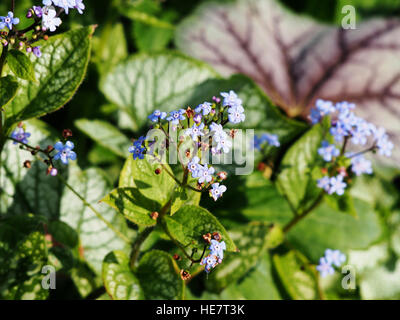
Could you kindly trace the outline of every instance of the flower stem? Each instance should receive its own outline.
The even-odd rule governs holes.
[[[97,210],[89,203],[70,185],[68,183],[60,174],[57,176],[62,183],[80,199],[84,205],[88,207],[98,218],[106,224],[108,228],[109,228],[120,238],[124,241],[129,244],[131,243],[131,240],[123,234],[117,229],[107,220],[103,217],[101,213]]]
[[[305,211],[301,214],[296,214],[295,217],[284,226],[283,231],[284,233],[288,233],[297,223],[303,219],[317,207],[320,203],[323,198],[324,193],[322,191],[318,197],[311,207],[310,207]]]
[[[149,227],[140,232],[132,245],[130,256],[130,266],[131,270],[134,270],[135,264],[139,255],[140,251],[140,248],[143,243],[151,233],[154,229],[154,225],[153,227]]]

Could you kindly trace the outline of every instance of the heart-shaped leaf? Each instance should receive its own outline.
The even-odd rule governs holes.
[[[225,229],[215,216],[214,216],[207,210],[199,206],[185,205],[178,210],[173,216],[164,216],[165,225],[170,235],[184,246],[193,246],[200,249],[204,247],[205,243],[202,236],[208,233],[219,232],[223,241],[225,241],[227,251],[235,251],[236,247],[231,239]]]
[[[58,109],[65,105],[72,97],[83,80],[89,60],[91,45],[91,37],[94,31],[94,26],[76,29],[52,37],[41,45],[42,56],[38,58],[31,54],[30,60],[34,64],[35,76],[38,81],[34,83],[26,80],[19,80],[20,88],[17,96],[8,106],[6,110],[6,126],[10,127],[15,123],[24,120],[45,115]]]
[[[197,85],[208,79],[216,76],[216,73],[203,63],[196,61],[174,52],[168,52],[150,55],[146,54],[136,55],[121,63],[116,66],[113,71],[106,75],[101,84],[101,89],[108,99],[117,105],[124,111],[128,113],[139,127],[143,125],[147,120],[148,115],[155,109],[161,109],[164,111],[168,111],[182,107],[193,93]]]
[[[102,270],[104,284],[108,294],[110,295],[113,300],[138,300],[143,299],[143,294],[138,280],[129,267],[129,258],[123,251],[113,251],[106,256],[103,263],[103,272]]]
[[[357,112],[368,120],[389,130],[393,137],[395,145],[400,143],[399,114],[398,105],[400,101],[400,65],[398,61],[400,50],[400,42],[399,37],[400,23],[399,19],[376,19],[357,25],[355,30],[327,26],[318,23],[307,17],[295,15],[284,8],[275,0],[237,0],[224,2],[208,2],[200,6],[193,15],[182,22],[176,33],[176,43],[183,52],[209,63],[224,75],[241,72],[249,76],[259,84],[273,101],[290,115],[308,115],[310,109],[318,98],[335,101],[347,100],[358,104]],[[397,163],[400,156],[398,147],[396,151]]]
[[[163,251],[157,250],[152,250],[144,255],[141,259],[136,273],[138,277],[146,299],[158,300],[161,299],[167,300],[178,299],[182,299],[184,284],[179,275],[179,270],[175,262],[170,255]]]

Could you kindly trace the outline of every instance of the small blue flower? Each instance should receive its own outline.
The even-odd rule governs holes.
[[[319,98],[316,102],[316,107],[322,116],[328,115],[336,111],[336,110],[332,102],[320,99]]]
[[[217,144],[214,148],[212,148],[214,152],[212,153],[217,154],[221,154],[222,152],[227,153],[229,152],[231,147],[232,147],[232,143],[229,139],[229,136],[227,135],[225,136],[227,137],[218,139]]]
[[[201,123],[202,119],[202,115],[200,114],[196,114],[195,116],[194,114],[193,121],[197,124]]]
[[[280,147],[280,143],[278,139],[278,136],[273,134],[264,133],[261,137],[262,140],[267,142],[269,145],[277,147]]]
[[[52,32],[56,31],[56,28],[60,26],[62,22],[62,21],[58,16],[57,18],[57,13],[54,7],[46,7],[43,11],[42,20],[42,24],[43,28],[50,30],[50,32]]]
[[[325,258],[327,262],[327,263],[335,265],[336,267],[340,267],[346,260],[346,256],[341,252],[339,250],[335,250],[327,249],[325,252]]]
[[[324,177],[318,180],[317,181],[317,185],[318,187],[323,189],[327,192],[329,192],[330,186],[330,177],[328,176],[324,176]]]
[[[180,110],[170,112],[170,116],[165,119],[170,122],[170,123],[174,125],[178,125],[180,120],[185,120],[185,117],[182,115],[185,114],[185,110],[184,109],[180,109]]]
[[[210,130],[213,134],[213,140],[217,142],[221,140],[225,140],[227,139],[227,135],[223,128],[221,124],[216,124],[214,121],[210,126]]]
[[[237,124],[246,120],[245,119],[244,109],[242,105],[235,105],[237,106],[230,107],[228,110],[228,118],[230,123]]]
[[[191,172],[193,178],[199,178],[198,173],[201,168],[200,161],[199,157],[195,156],[188,164],[188,168],[189,172]]]
[[[198,113],[202,113],[204,116],[209,114],[211,112],[212,108],[212,104],[208,102],[204,102],[204,103],[199,105],[195,108],[195,112]]]
[[[200,265],[205,265],[205,270],[208,274],[211,270],[211,269],[215,268],[218,263],[217,257],[214,255],[211,254],[205,257],[204,257],[200,263]]]
[[[242,100],[238,98],[237,94],[232,90],[230,90],[229,93],[225,92],[222,92],[220,93],[223,98],[223,106],[237,107],[242,105]]]
[[[44,5],[48,6],[52,3],[56,6],[64,9],[66,14],[69,14],[69,9],[71,9],[75,8],[76,4],[76,1],[74,0],[51,0],[53,1],[48,0],[44,0],[43,3]]]
[[[341,122],[337,122],[336,125],[335,125],[330,128],[330,132],[331,134],[337,142],[342,142],[344,137],[349,135],[349,133],[347,129],[343,126]]]
[[[143,142],[145,141],[145,137],[143,136],[140,137],[140,138],[133,142],[133,146],[130,146],[128,150],[129,150],[129,152],[133,154],[133,158],[134,160],[138,159],[143,160],[144,158],[144,153],[146,150],[146,148],[142,146]]]
[[[198,181],[200,184],[205,182],[209,183],[212,179],[212,175],[214,174],[215,170],[214,168],[210,166],[209,168],[207,164],[203,165],[204,166],[199,165],[199,166],[197,174],[198,178]]]
[[[197,141],[199,136],[204,136],[204,134],[203,130],[205,125],[203,124],[205,123],[202,123],[199,125],[194,124],[192,127],[185,130],[185,134],[191,136],[193,141]]]
[[[338,195],[343,195],[346,187],[348,185],[344,182],[343,181],[343,177],[342,175],[338,175],[338,176],[330,178],[330,186],[328,192],[328,194],[332,194],[335,193]]]
[[[363,157],[362,156],[358,156],[351,159],[351,170],[358,176],[359,176],[365,173],[368,174],[372,174],[373,172],[372,165],[371,161],[367,160]]]
[[[390,157],[392,153],[392,148],[393,150],[394,146],[392,142],[388,140],[388,136],[384,138],[379,140],[377,143],[378,150],[379,154],[383,155],[387,157]]]
[[[66,165],[67,164],[69,159],[72,160],[76,160],[77,156],[75,152],[71,150],[75,149],[74,148],[74,144],[72,142],[68,141],[65,144],[65,146],[62,142],[58,142],[54,145],[54,149],[58,151],[58,153],[54,156],[54,160],[61,160],[62,163]]]
[[[321,257],[323,258],[320,258],[320,262],[319,264],[316,268],[320,273],[321,277],[325,278],[328,275],[332,275],[334,272],[334,270],[330,263],[329,263],[325,257]]]
[[[351,112],[349,111],[355,109],[355,105],[354,103],[350,103],[345,101],[337,103],[336,102],[335,109],[341,114],[345,114]]]
[[[332,161],[332,158],[335,157],[339,156],[340,152],[340,150],[336,148],[336,147],[333,143],[332,145],[327,141],[323,141],[322,143],[322,147],[318,149],[318,154],[322,156],[325,161],[328,162]]]
[[[12,30],[13,26],[19,24],[19,18],[14,18],[14,16],[13,12],[10,11],[6,17],[0,16],[0,30],[5,28],[6,27],[10,30]]]
[[[82,13],[83,15],[83,10],[85,9],[85,5],[83,4],[83,0],[76,0],[75,7],[81,15]]]
[[[159,110],[155,110],[152,114],[147,117],[153,122],[158,122],[158,121],[163,119],[166,118],[167,114],[166,112],[162,112]]]
[[[213,185],[212,183],[212,188],[209,192],[212,197],[214,200],[215,201],[222,196],[225,191],[227,190],[226,186],[222,185],[221,185],[218,183],[214,183]],[[214,241],[216,240],[211,240]]]
[[[211,251],[211,255],[215,256],[221,260],[222,262],[224,255],[224,250],[226,250],[226,245],[224,241],[220,242],[216,240],[212,239],[211,242],[209,249]]]
[[[33,52],[36,57],[40,58],[42,54],[40,48],[40,46],[37,46],[33,48]]]
[[[11,137],[16,140],[23,143],[28,144],[28,138],[32,135],[28,132],[24,132],[26,131],[21,127],[18,127],[12,132]],[[19,142],[14,141],[13,144],[17,144]]]

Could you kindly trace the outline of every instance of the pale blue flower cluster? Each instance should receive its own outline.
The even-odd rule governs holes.
[[[314,124],[319,123],[325,116],[329,116],[331,125],[329,129],[330,138],[323,141],[321,146],[318,150],[318,154],[329,164],[334,165],[338,157],[350,159],[350,166],[351,172],[357,176],[364,174],[373,174],[372,163],[363,157],[364,153],[377,150],[379,154],[390,157],[394,146],[384,128],[378,128],[374,125],[359,117],[353,112],[355,105],[347,102],[342,102],[334,104],[330,101],[325,101],[320,99],[316,101],[316,107],[311,110],[310,120]],[[345,168],[341,168],[338,176],[333,176],[331,169],[331,174],[323,177],[317,181],[317,185],[329,194],[333,194],[342,195],[347,184],[344,180],[348,175]],[[358,153],[345,153],[345,149],[350,142],[355,146],[362,147],[366,145],[371,140],[372,146]],[[342,146],[340,149],[336,144],[341,142]],[[335,143],[328,142],[332,139]]]
[[[212,239],[209,248],[210,252],[207,256],[203,258],[199,265],[205,265],[205,271],[208,273],[219,264],[223,262],[222,261],[224,257],[224,252],[226,249],[226,245],[224,241],[220,242],[214,239]]]
[[[319,264],[316,268],[320,273],[321,277],[326,277],[326,276],[334,274],[334,270],[335,271],[333,267],[339,267],[346,261],[346,257],[341,251],[337,250],[326,249],[324,257],[320,258]]]
[[[10,30],[14,29],[13,28],[13,25],[15,25],[19,24],[20,21],[19,18],[15,18],[13,12],[9,11],[7,16],[0,16],[0,30],[6,28],[6,27]]]

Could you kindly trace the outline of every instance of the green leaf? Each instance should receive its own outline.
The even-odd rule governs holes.
[[[173,172],[168,165],[164,165],[165,169],[161,167],[161,165],[156,162],[151,164],[146,158],[142,160],[135,160],[131,157],[129,157],[124,166],[121,172],[119,183],[119,187],[127,187],[138,188],[141,194],[147,198],[157,202],[162,206],[166,204],[171,198],[176,182],[164,171],[168,169],[171,174]],[[156,169],[161,169],[161,173],[157,175],[155,172]]]
[[[34,161],[34,157],[28,152],[19,149],[18,145],[14,145],[12,141],[7,141],[1,154],[0,179],[0,213],[18,214],[30,212],[53,219],[57,219],[59,215],[59,208],[63,186],[59,179],[46,175],[47,166],[40,161]],[[52,129],[44,123],[38,120],[33,120],[24,123],[26,126],[26,131],[32,134],[28,141],[34,146],[39,145],[43,147],[55,144],[52,136],[56,136]],[[33,161],[30,169],[23,168],[23,163],[27,160]],[[60,174],[65,174],[64,168],[60,167]]]
[[[319,259],[323,255],[326,248],[332,248],[344,251],[351,249],[366,249],[375,242],[382,236],[382,228],[378,216],[372,207],[367,203],[358,199],[354,199],[354,205],[358,218],[338,212],[325,203],[323,203],[308,216],[298,223],[287,235],[288,240],[315,263],[317,263]]]
[[[123,251],[113,251],[106,256],[103,263],[103,272],[102,270],[104,284],[108,294],[110,295],[113,300],[138,300],[143,299],[143,294],[139,284],[139,281],[130,269],[128,256]]]
[[[154,201],[143,196],[140,189],[136,188],[119,188],[114,190],[101,200],[103,202],[109,205],[123,215],[127,219],[133,222],[138,225],[143,226],[151,226],[156,224],[156,220],[151,218],[151,213],[160,211],[161,207],[158,203]]]
[[[0,80],[0,108],[5,108],[10,101],[16,96],[19,85],[17,81],[14,77],[10,76],[5,76],[7,77],[1,77]]]
[[[100,145],[116,154],[121,157],[126,158],[129,154],[128,149],[131,144],[128,138],[115,127],[109,123],[101,120],[96,120],[80,119],[75,121],[75,126],[84,133]]]
[[[173,193],[171,208],[171,215],[175,214],[183,205],[193,205],[198,206],[200,202],[201,197],[201,193],[182,187],[177,185]]]
[[[119,106],[122,110],[127,112],[139,127],[145,123],[149,114],[156,109],[161,109],[164,111],[169,111],[177,108],[177,106],[183,106],[193,93],[198,85],[207,79],[216,76],[216,73],[203,63],[193,60],[175,52],[165,52],[150,55],[146,54],[138,54],[119,64],[106,76],[101,83],[101,90],[109,100]]]
[[[240,251],[235,253],[227,253],[222,263],[219,265],[210,273],[209,278],[206,284],[207,289],[213,292],[219,292],[231,284],[235,283],[248,273],[249,270],[256,265],[259,259],[267,249],[267,237],[270,226],[265,223],[252,222],[247,225],[237,228],[229,232],[230,237],[235,243]]]
[[[179,274],[179,270],[175,262],[170,255],[163,251],[153,250],[144,255],[141,259],[136,273],[138,277],[146,299],[157,300],[163,300],[182,299],[183,295],[184,283],[180,278]]]
[[[346,192],[341,196],[334,195],[332,196],[325,195],[325,199],[326,203],[332,207],[334,209],[339,212],[351,215],[355,218],[357,218],[357,212],[355,207],[353,198],[350,194],[349,192]]]
[[[94,26],[76,29],[65,33],[51,37],[48,41],[44,42],[41,47],[42,55],[40,59],[31,54],[30,58],[35,70],[36,83],[24,80],[19,80],[20,88],[18,96],[11,102],[6,110],[6,126],[10,127],[14,123],[35,117],[39,117],[56,110],[65,105],[73,96],[84,78],[89,60],[91,45],[91,37],[94,31]]]
[[[275,254],[273,257],[273,262],[280,279],[285,289],[292,299],[299,300],[309,300],[318,298],[318,290],[316,278],[316,270],[312,270],[306,258],[298,252],[293,250],[287,252],[284,254]]]
[[[203,248],[205,244],[202,234],[203,235],[208,233],[219,232],[226,244],[226,251],[236,251],[236,246],[229,236],[225,229],[220,223],[216,217],[212,215],[209,211],[199,206],[185,205],[178,210],[173,216],[164,216],[165,225],[170,235],[184,246],[193,246],[199,248]]]
[[[47,249],[43,232],[43,220],[31,215],[21,215],[19,216],[13,216],[3,219],[0,223],[0,298],[5,299],[17,300],[24,299],[46,299],[48,295],[48,290],[43,289],[41,283],[44,276],[42,273],[42,267],[47,264]]]
[[[31,61],[23,52],[16,50],[11,50],[8,52],[7,61],[8,65],[13,73],[19,78],[26,80],[32,81],[36,82],[34,67]]]
[[[311,206],[322,193],[321,189],[317,187],[317,183],[315,177],[315,169],[318,168],[318,164],[320,157],[317,151],[321,144],[324,138],[324,129],[318,124],[313,127],[292,146],[285,155],[281,163],[281,172],[278,177],[277,183],[279,188],[293,207],[297,214],[300,214]]]
[[[114,23],[110,22],[103,26],[100,36],[93,38],[93,60],[96,64],[99,70],[102,75],[108,72],[117,64],[128,56],[127,42],[125,37],[124,30],[122,23]]]
[[[110,251],[124,249],[126,245],[106,224],[97,217],[93,211],[89,208],[69,189],[65,188],[63,192],[60,209],[60,220],[66,223],[71,227],[76,230],[80,239],[80,249],[84,258],[93,269],[99,274],[101,271],[103,259]],[[111,208],[99,202],[104,195],[111,189],[110,183],[99,169],[92,168],[82,172],[77,166],[70,163],[69,168],[69,172],[68,183],[110,223],[124,234],[127,234],[127,226],[125,220],[120,216]]]

